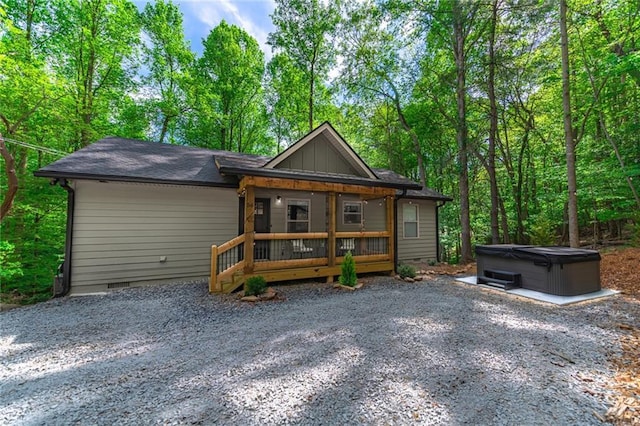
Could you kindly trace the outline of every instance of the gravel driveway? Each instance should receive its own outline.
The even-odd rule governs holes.
[[[448,278],[409,284],[378,276],[359,291],[349,292],[321,284],[276,287],[287,299],[257,304],[240,303],[229,296],[209,296],[205,283],[186,283],[153,288],[126,289],[100,296],[65,298],[0,314],[0,424],[263,424],[267,423],[316,424],[601,424],[595,413],[604,415],[611,397],[606,385],[614,375],[606,355],[618,352],[618,322],[638,323],[639,307],[619,297],[568,307],[553,307],[454,282]]]

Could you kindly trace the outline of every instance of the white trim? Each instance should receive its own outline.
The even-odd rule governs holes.
[[[320,134],[326,131],[330,137],[328,139],[342,155],[347,154],[349,158],[345,158],[350,164],[355,166],[365,173],[368,178],[374,179],[378,179],[367,164],[362,161],[355,152],[340,136],[327,121],[288,148],[280,154],[269,161],[263,167],[268,169],[272,169],[285,160],[309,142],[314,139]]]
[[[285,232],[289,233],[288,226],[289,222],[295,223],[302,222],[306,222],[304,221],[290,221],[288,216],[289,210],[289,203],[292,201],[299,201],[306,202],[308,206],[308,210],[307,215],[308,217],[306,221],[308,225],[307,232],[311,232],[311,199],[291,198],[287,198],[284,203],[285,209],[285,216],[284,214],[285,222]]]
[[[342,208],[341,212],[342,220],[342,224],[348,226],[362,226],[364,219],[364,206],[362,201],[356,201],[344,200],[342,203]],[[346,204],[352,204],[359,205],[360,207],[360,222],[354,223],[347,223],[345,220],[345,208]],[[350,214],[354,214],[356,213],[352,213]]]
[[[403,234],[402,232],[403,239],[416,239],[420,238],[420,217],[419,219],[420,213],[420,205],[416,203],[411,202],[407,203],[402,203],[402,218]],[[416,237],[407,237],[406,235],[404,214],[404,210],[406,206],[411,206],[416,208]],[[413,223],[413,221],[410,222]]]

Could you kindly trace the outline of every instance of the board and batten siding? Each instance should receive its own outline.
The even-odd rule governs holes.
[[[327,139],[326,135],[320,134],[310,141],[297,151],[293,153],[286,159],[281,162],[276,168],[299,170],[338,173],[357,176],[363,176],[363,174],[357,171],[345,158],[346,153],[338,152],[334,147]]]
[[[436,207],[435,202],[430,200],[406,199],[399,199],[397,205],[397,229],[398,233],[397,242],[398,260],[407,262],[414,261],[425,261],[436,260],[437,256],[436,219]],[[403,209],[405,204],[410,203],[419,205],[418,229],[419,227],[419,238],[404,238],[403,229]]]
[[[224,243],[237,235],[238,197],[234,189],[170,185],[84,181],[74,181],[76,197],[73,231],[73,244],[71,286],[71,294],[94,292],[124,286],[132,286],[166,282],[183,279],[205,279],[209,274],[211,245]]]

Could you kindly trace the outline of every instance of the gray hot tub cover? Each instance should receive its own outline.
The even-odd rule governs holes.
[[[557,246],[552,247],[548,247],[521,245],[477,245],[475,249],[476,255],[484,255],[523,260],[530,260],[537,264],[544,264],[548,266],[554,264],[565,264],[592,261],[601,259],[599,252],[594,250],[581,249]]]

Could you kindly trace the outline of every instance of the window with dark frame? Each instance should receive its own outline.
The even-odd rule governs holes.
[[[310,228],[310,200],[288,199],[287,202],[287,213],[286,222],[287,220],[286,228],[288,233],[308,233]]]
[[[362,202],[345,201],[343,204],[343,224],[353,224],[362,225]]]
[[[418,220],[419,216],[419,206],[416,204],[403,204],[403,238],[418,238],[419,236]]]

